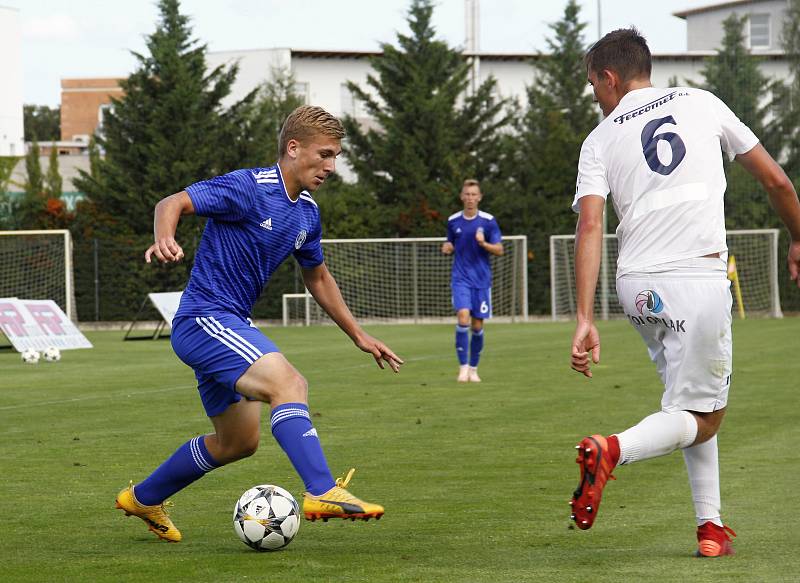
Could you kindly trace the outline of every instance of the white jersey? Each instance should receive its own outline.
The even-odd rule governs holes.
[[[626,94],[612,113],[597,126],[585,140],[581,149],[573,210],[579,212],[579,199],[588,195],[612,196],[613,205],[620,221],[617,233],[619,244],[617,276],[661,264],[727,250],[723,198],[726,186],[721,152],[725,151],[731,159],[750,150],[757,145],[758,139],[719,98],[704,90],[683,87],[662,89],[649,87],[632,91]]]

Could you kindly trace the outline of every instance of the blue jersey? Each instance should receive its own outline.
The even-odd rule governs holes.
[[[492,284],[492,276],[490,262],[490,255],[486,250],[479,246],[475,238],[478,229],[483,229],[485,240],[492,244],[501,242],[502,236],[500,229],[493,215],[479,210],[475,217],[469,218],[464,217],[462,210],[450,216],[448,220],[447,231],[447,240],[453,244],[455,249],[452,271],[452,284],[476,288],[489,288]]]
[[[290,199],[285,189],[278,165],[267,168],[243,169],[189,186],[185,189],[192,201],[196,214],[209,218],[202,236],[189,281],[183,294],[176,316],[202,316],[215,311],[231,312],[242,318],[247,318],[266,284],[279,265],[292,254],[303,268],[312,268],[323,263],[320,215],[316,204],[310,194],[303,191],[295,202]]]

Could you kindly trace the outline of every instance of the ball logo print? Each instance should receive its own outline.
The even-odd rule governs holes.
[[[643,290],[637,294],[635,301],[636,307],[640,315],[645,315],[645,310],[651,314],[658,314],[663,310],[664,306],[662,299],[654,290]]]
[[[297,534],[300,524],[300,508],[293,496],[286,490],[277,486],[265,484],[252,487],[244,492],[235,505],[233,515],[233,524],[237,536],[252,549],[260,551],[274,551],[285,547]]]
[[[305,229],[300,231],[300,232],[297,236],[295,242],[295,247],[296,249],[300,249],[304,243],[306,239],[307,235],[307,231]]]

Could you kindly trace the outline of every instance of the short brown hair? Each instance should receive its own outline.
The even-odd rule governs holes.
[[[587,52],[584,58],[584,62],[588,69],[598,74],[605,70],[611,70],[617,73],[623,82],[635,79],[650,77],[652,65],[650,52],[646,40],[635,27],[623,29],[618,29],[608,33],[593,45]]]
[[[480,182],[476,179],[468,178],[470,179],[465,179],[462,186],[462,189],[469,186],[475,186],[479,188],[480,191]]]
[[[286,153],[288,142],[293,139],[301,142],[316,135],[320,134],[341,140],[346,133],[340,120],[322,108],[317,106],[304,105],[295,109],[286,119],[281,129],[279,137],[279,157]]]

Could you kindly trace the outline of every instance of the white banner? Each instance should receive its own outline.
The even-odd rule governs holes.
[[[148,297],[159,312],[168,326],[171,328],[171,323],[178,308],[182,294],[182,292],[161,292],[157,293],[149,293]]]
[[[92,344],[69,319],[57,304],[51,300],[29,300],[14,298],[0,299],[0,329],[7,337],[15,349],[20,352],[28,348],[33,348],[40,351],[52,346],[62,350],[84,348],[92,348]]]

